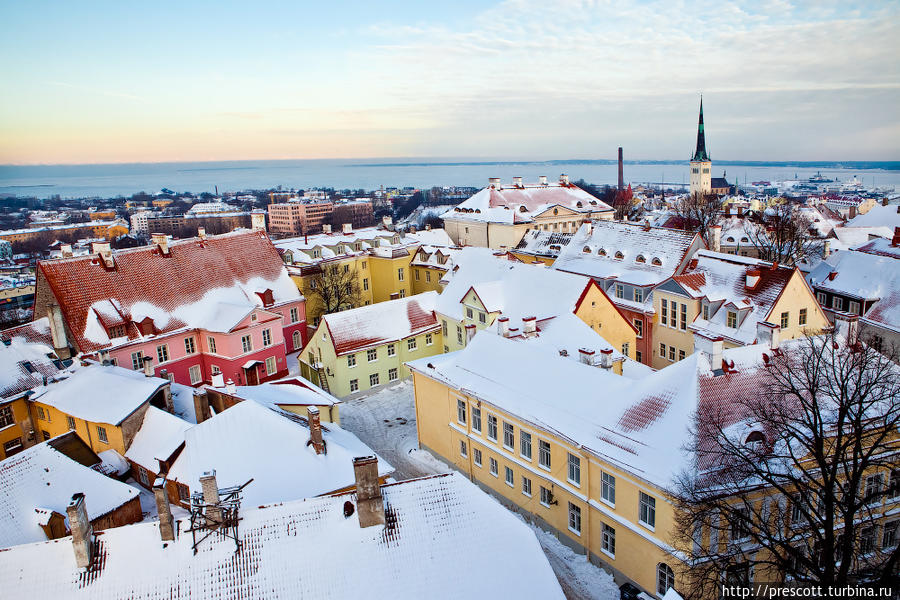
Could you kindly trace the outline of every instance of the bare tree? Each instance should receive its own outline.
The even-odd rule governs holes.
[[[808,257],[815,252],[819,242],[810,235],[811,220],[800,211],[799,207],[784,203],[775,206],[767,210],[764,216],[762,225],[750,222],[745,222],[745,231],[756,249],[760,259],[792,265]]]
[[[709,245],[709,230],[720,221],[722,210],[722,201],[716,194],[708,194],[694,193],[675,202],[674,212],[680,218],[685,230],[692,231],[699,233],[705,242]]]
[[[898,570],[898,520],[884,519],[884,512],[898,503],[900,476],[897,448],[897,430],[900,423],[900,368],[888,357],[863,344],[849,344],[833,336],[822,336],[795,343],[790,351],[771,354],[751,392],[717,408],[701,404],[692,435],[698,470],[682,474],[671,492],[676,508],[679,543],[689,556],[693,583],[691,597],[702,597],[724,582],[745,583],[752,569],[758,579],[773,581],[783,578],[802,583],[840,585],[869,581],[885,585]]]
[[[358,271],[347,264],[326,264],[321,266],[319,271],[312,276],[309,282],[308,295],[315,299],[317,307],[321,312],[314,316],[320,316],[359,306],[361,294],[359,282]]]

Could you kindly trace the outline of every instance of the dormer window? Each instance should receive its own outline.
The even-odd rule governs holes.
[[[577,209],[578,208],[582,208],[583,207],[583,203],[580,201],[579,200],[576,204]]]
[[[523,213],[527,212],[527,207],[524,205],[520,205],[519,210]]]
[[[606,256],[607,254],[607,253],[604,248],[600,248],[598,251],[598,255],[601,256]]]
[[[662,261],[658,257],[654,257],[651,262],[652,265],[657,266],[662,266]]]
[[[585,246],[583,249],[583,253],[588,254],[591,252],[590,248],[589,246]]]
[[[321,251],[318,249],[314,249],[313,248],[312,253],[313,258],[320,258],[321,256]]]
[[[118,338],[126,336],[126,325],[116,325],[108,328],[108,335],[111,339]]]
[[[355,245],[355,250],[357,251],[361,251],[362,249],[362,244],[361,242],[357,242]]]
[[[261,300],[264,307],[270,306],[274,304],[274,299],[273,292],[271,289],[267,289],[261,292],[257,292],[257,294]]]
[[[614,255],[616,259],[624,259],[624,254],[620,251],[616,251],[615,255]]]
[[[725,240],[731,243],[733,243],[735,240],[736,239],[732,236],[730,236]]]
[[[759,431],[752,431],[747,437],[745,441],[745,445],[750,449],[756,452],[761,451],[765,445],[765,437],[763,433]]]
[[[636,263],[646,263],[646,258],[642,255],[638,255],[635,260]]]

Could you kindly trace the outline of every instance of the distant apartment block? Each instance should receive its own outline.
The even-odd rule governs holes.
[[[294,235],[320,232],[323,224],[330,222],[334,209],[334,205],[330,201],[308,202],[291,201],[282,203],[276,203],[268,205],[269,224],[269,231],[276,235]]]

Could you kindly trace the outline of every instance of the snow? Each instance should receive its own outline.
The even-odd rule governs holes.
[[[174,382],[170,384],[170,390],[172,395],[173,409],[174,414],[183,420],[192,424],[196,424],[196,415],[194,401],[194,397],[199,391],[192,387]]]
[[[167,412],[150,405],[145,413],[142,425],[135,436],[125,455],[127,459],[154,472],[159,472],[159,461],[167,461],[172,455],[184,442],[185,432],[190,428],[191,424]]]
[[[143,518],[142,522],[158,521],[159,520],[156,502],[153,492],[145,488],[132,478],[128,478],[125,482],[139,492],[139,499]],[[174,519],[189,519],[190,515],[189,511],[176,504],[170,503],[170,509]]]
[[[589,562],[584,555],[577,554],[572,549],[561,542],[556,536],[534,524],[528,524],[534,532],[558,579],[568,600],[618,600],[620,596],[619,588],[616,584],[611,574]]]
[[[246,400],[251,400],[273,409],[283,406],[304,406],[308,405],[329,406],[340,404],[340,400],[310,382],[299,377],[293,377],[254,386],[236,386],[233,395]]]
[[[15,335],[8,339],[9,344],[0,343],[0,398],[7,398],[42,385],[44,375],[49,378],[56,377],[60,370],[48,355],[53,353],[53,349],[45,344],[30,342],[24,337]],[[32,372],[26,367],[26,363],[31,366]]]
[[[846,223],[845,227],[849,228],[862,227],[887,227],[891,232],[896,227],[900,227],[900,205],[894,204],[883,205],[877,204],[864,214],[857,216]]]
[[[114,449],[108,449],[97,454],[101,460],[100,471],[109,476],[117,477],[126,473],[130,470],[130,465],[126,459]]]

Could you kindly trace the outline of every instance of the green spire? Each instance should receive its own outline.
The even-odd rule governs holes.
[[[702,95],[701,97],[699,119],[698,128],[696,150],[691,160],[694,161],[710,161],[710,159],[705,146],[705,137],[703,116]]]

